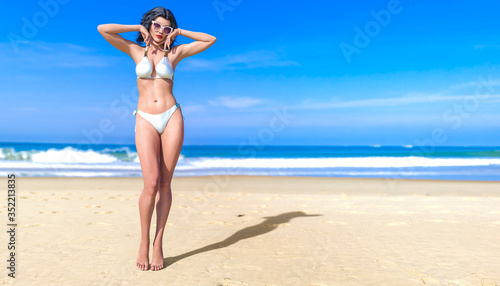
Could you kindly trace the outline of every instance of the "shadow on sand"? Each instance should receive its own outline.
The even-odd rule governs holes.
[[[227,247],[241,240],[250,238],[265,234],[277,228],[281,224],[289,222],[291,219],[299,217],[308,217],[321,216],[321,214],[315,214],[309,215],[303,212],[297,212],[289,212],[270,217],[265,217],[264,221],[256,225],[247,227],[236,232],[232,235],[224,240],[199,248],[177,256],[164,258],[164,269],[173,264],[185,258],[198,254],[216,249]]]

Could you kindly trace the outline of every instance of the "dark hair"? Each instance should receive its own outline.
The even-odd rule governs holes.
[[[154,19],[158,17],[162,17],[170,21],[171,25],[172,28],[176,29],[178,28],[176,20],[173,14],[169,9],[165,9],[164,7],[155,7],[149,11],[144,14],[142,19],[141,21],[141,25],[142,25],[149,31],[151,24],[151,23]],[[142,34],[139,32],[136,42],[139,44],[143,44],[144,40]],[[170,45],[170,49],[174,46],[177,41],[175,39]]]

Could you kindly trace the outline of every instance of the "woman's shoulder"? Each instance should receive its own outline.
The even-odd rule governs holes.
[[[171,48],[170,51],[172,54],[176,54],[183,49],[185,44],[178,44],[180,45],[176,45]]]
[[[136,43],[132,43],[134,44],[131,44],[130,49],[132,59],[137,63],[140,62],[140,61],[144,55],[145,47],[146,46],[142,46]]]

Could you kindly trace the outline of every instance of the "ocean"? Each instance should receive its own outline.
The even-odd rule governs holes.
[[[251,175],[286,176],[352,177],[408,179],[463,180],[500,181],[500,147],[444,146],[283,146],[242,145],[222,146],[184,145],[174,175],[180,177],[214,175]],[[140,162],[134,145],[113,145],[109,144],[93,145],[33,143],[0,143],[0,175],[5,176],[12,173],[18,176],[33,177],[142,177]]]

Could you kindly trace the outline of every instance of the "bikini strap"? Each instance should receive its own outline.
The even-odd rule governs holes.
[[[171,49],[172,48],[167,46],[167,48],[164,53],[164,57],[167,57],[167,54]]]

